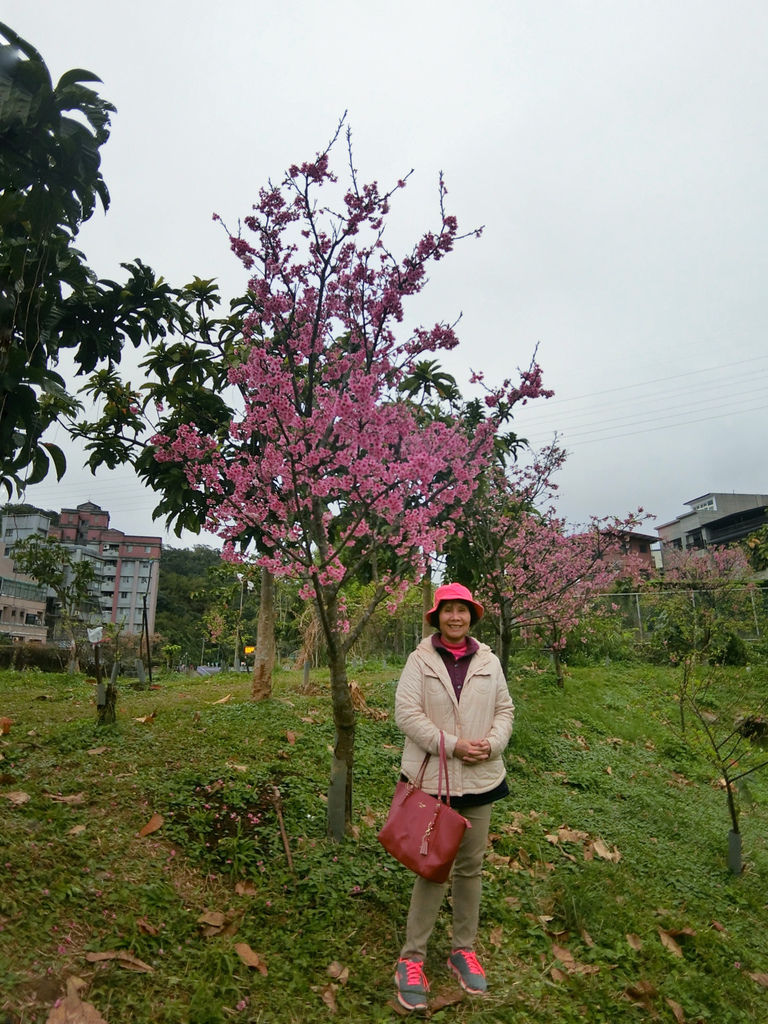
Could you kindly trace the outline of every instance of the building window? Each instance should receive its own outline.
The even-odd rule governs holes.
[[[693,505],[694,511],[717,511],[716,501],[714,497],[709,498]]]

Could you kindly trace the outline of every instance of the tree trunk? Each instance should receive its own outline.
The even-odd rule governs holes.
[[[252,700],[259,701],[269,698],[272,693],[272,675],[275,663],[275,582],[273,574],[267,568],[262,568],[261,577],[261,586],[252,682]]]
[[[560,688],[564,688],[564,675],[562,662],[559,649],[555,644],[552,648],[552,653],[557,685]]]
[[[500,605],[499,624],[499,628],[500,650],[499,657],[504,676],[508,681],[509,677],[508,672],[514,634],[513,625],[514,618],[509,603],[502,600]]]
[[[427,570],[422,580],[422,603],[423,611],[422,638],[426,638],[432,634],[433,628],[426,618],[427,614],[432,607],[433,597],[432,588],[431,571]]]
[[[335,737],[328,797],[328,832],[330,837],[337,841],[341,841],[352,818],[352,788],[355,734],[355,714],[347,678],[346,661],[337,644],[331,644],[332,649],[329,657],[332,701]]]
[[[98,645],[94,645],[95,668],[97,683],[97,725],[113,724],[116,720],[117,680],[119,665],[116,661],[113,665],[110,680],[105,689],[102,682],[101,670]]]
[[[512,629],[503,622],[500,635],[501,645],[500,656],[499,658],[505,679],[509,678],[508,672],[509,662],[511,654],[513,635]]]

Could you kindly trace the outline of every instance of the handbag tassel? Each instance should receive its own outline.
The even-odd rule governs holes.
[[[427,856],[429,852],[429,840],[437,819],[440,809],[439,804],[435,810],[435,814],[432,820],[429,824],[423,836],[420,848],[420,856]]]

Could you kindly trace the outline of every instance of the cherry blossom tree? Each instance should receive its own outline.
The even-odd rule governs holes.
[[[527,636],[551,650],[559,686],[564,684],[560,655],[568,636],[594,602],[594,597],[612,588],[618,576],[637,572],[637,564],[624,553],[626,534],[640,522],[639,516],[592,518],[587,526],[574,530],[557,514],[555,474],[567,456],[556,442],[539,452],[529,452],[529,459],[511,463],[503,451],[481,481],[465,517],[461,537],[451,545],[448,564],[453,573],[471,579],[486,604],[499,639],[499,654],[506,674],[514,637],[521,629]]]
[[[244,408],[231,421],[228,437],[237,441],[237,456],[193,422],[154,439],[157,459],[183,466],[189,484],[206,497],[208,529],[225,538],[225,553],[234,560],[250,557],[235,548],[235,540],[258,528],[260,548],[252,557],[275,574],[302,580],[304,596],[315,601],[329,659],[335,735],[328,813],[330,834],[340,839],[351,818],[355,717],[347,680],[346,656],[381,601],[396,602],[408,584],[424,573],[425,552],[439,551],[490,457],[501,415],[542,391],[539,367],[533,364],[516,384],[508,380],[485,395],[485,415],[470,432],[459,418],[425,418],[399,388],[427,357],[459,344],[452,324],[403,330],[404,302],[424,289],[428,268],[450,253],[459,237],[456,218],[445,211],[445,185],[439,181],[439,223],[399,259],[385,246],[385,225],[394,193],[406,186],[403,179],[387,192],[374,183],[360,185],[350,157],[349,183],[341,190],[329,158],[341,127],[327,148],[312,161],[290,167],[282,184],[264,186],[243,230],[231,235],[231,246],[249,273],[253,309],[245,318],[243,336],[232,352],[228,381],[244,395]],[[345,587],[361,578],[374,583],[368,603],[350,620],[345,603]]]
[[[517,622],[526,634],[551,651],[558,685],[565,685],[561,655],[569,634],[595,605],[595,598],[613,589],[619,578],[634,578],[640,570],[639,560],[625,553],[625,537],[641,522],[637,515],[594,517],[582,528],[570,531],[565,521],[555,518],[541,518],[526,512],[522,518],[519,531],[510,547],[510,562],[505,573],[502,600],[512,599],[518,606]]]

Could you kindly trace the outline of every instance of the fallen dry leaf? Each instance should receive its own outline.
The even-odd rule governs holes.
[[[159,934],[159,929],[148,921],[144,916],[140,918],[136,919],[136,925],[139,930],[145,934],[152,936],[155,936]]]
[[[670,932],[663,930],[665,929],[658,928],[657,930],[661,941],[664,946],[677,957],[682,957],[683,955],[682,949]]]
[[[586,840],[589,838],[589,834],[580,830],[575,830],[563,825],[558,830],[557,835],[560,841],[565,842],[581,842]]]
[[[68,805],[80,805],[84,803],[86,798],[84,793],[80,791],[80,793],[64,796],[48,793],[45,794],[48,798],[56,802]]]
[[[722,932],[726,930],[724,925],[722,925],[719,921],[713,920],[711,923],[711,927],[717,931]]]
[[[86,952],[85,957],[86,961],[94,963],[109,961],[117,961],[118,965],[126,969],[142,973],[153,973],[153,968],[126,951],[120,950],[114,950],[102,952]]]
[[[437,993],[434,999],[430,1000],[429,1012],[434,1015],[440,1010],[450,1006],[456,1005],[462,1002],[464,997],[462,991],[457,987],[453,987]]]
[[[615,845],[611,851],[602,839],[597,839],[591,844],[595,854],[602,859],[617,863],[621,858],[621,853]]]
[[[242,911],[231,909],[224,913],[217,911],[207,911],[198,917],[197,922],[202,932],[205,937],[222,936],[232,936],[237,932],[242,916]]]
[[[573,967],[574,967],[576,962],[574,957],[570,950],[553,943],[552,946],[552,955],[563,964],[568,971]]]
[[[67,996],[52,1008],[46,1020],[46,1024],[108,1024],[92,1004],[81,1000],[78,987],[70,984],[73,980],[78,982],[82,980],[70,978],[67,983]],[[84,988],[84,982],[80,987]]]
[[[0,717],[0,735],[7,735],[10,731],[11,725],[13,724],[13,720],[7,717]]]
[[[502,926],[495,926],[492,930],[489,936],[490,943],[497,948],[501,948],[503,937],[503,930]]]
[[[671,778],[666,780],[668,785],[675,785],[681,788],[692,785],[692,782],[680,773],[673,771],[671,773]]]
[[[197,918],[197,923],[203,926],[216,929],[217,931],[222,929],[226,923],[227,919],[224,913],[217,911],[206,911]]]
[[[296,733],[288,729],[285,734],[287,742],[291,745],[295,745],[296,739]]]
[[[232,694],[230,693],[219,699],[213,702],[214,705],[227,703],[231,700]]]
[[[144,724],[148,724],[154,721],[157,713],[156,710],[150,714],[134,718],[134,721]]]
[[[336,993],[339,987],[331,983],[320,989],[321,998],[332,1014],[338,1012],[338,1007],[336,999]]]
[[[236,943],[234,947],[244,964],[258,970],[263,976],[267,976],[268,972],[266,964],[260,955],[254,951],[247,943]]]
[[[768,973],[758,972],[747,972],[748,976],[754,981],[763,987],[768,988]]]
[[[622,994],[637,1006],[642,1007],[651,1014],[655,1013],[653,1005],[653,1001],[657,993],[655,986],[650,981],[642,980],[635,984],[626,988]]]
[[[346,984],[349,978],[349,968],[341,964],[337,961],[333,961],[327,968],[327,972],[330,977],[337,981],[342,985]]]
[[[235,892],[239,895],[254,895],[257,893],[257,889],[255,885],[252,881],[239,881],[235,887]]]
[[[685,1024],[685,1017],[683,1009],[680,1004],[668,997],[665,997],[665,1001],[672,1011],[674,1017],[678,1024]]]
[[[74,826],[68,831],[67,835],[77,835],[81,834],[86,831],[86,825],[82,824],[79,824]]]
[[[562,982],[566,980],[567,975],[560,969],[555,967],[551,967],[549,971],[551,979],[557,982]]]
[[[643,948],[643,943],[641,938],[637,935],[633,933],[628,933],[626,936],[627,941],[631,948],[637,951]]]
[[[11,791],[2,795],[16,805],[22,805],[29,801],[31,798],[29,794],[23,791]]]
[[[155,813],[145,825],[141,828],[137,834],[140,837],[144,837],[157,831],[163,826],[164,822],[162,815]]]
[[[88,749],[87,752],[89,755],[94,756],[99,755],[105,752],[108,748],[105,746],[97,747]]]
[[[587,975],[599,973],[600,969],[599,965],[590,965],[581,963],[576,961],[572,953],[566,948],[553,943],[552,946],[552,952],[555,958],[561,963],[568,974],[585,974]]]

